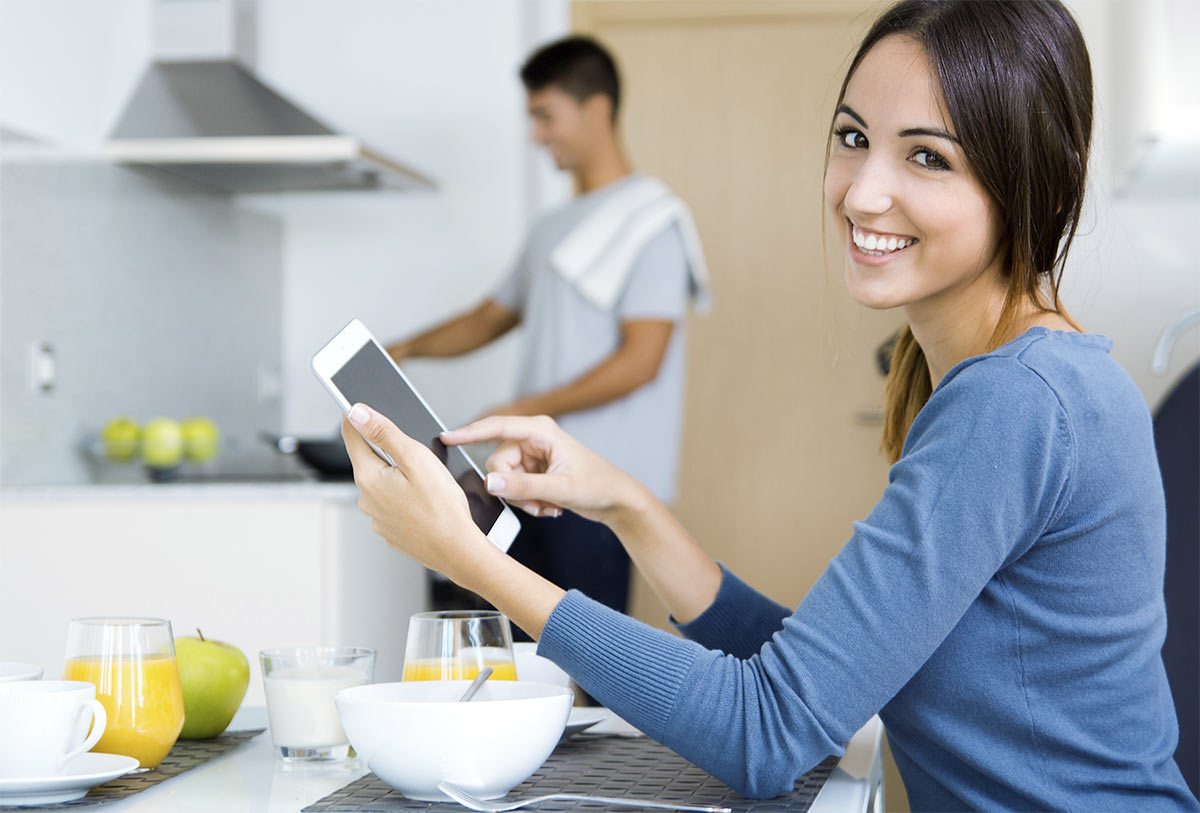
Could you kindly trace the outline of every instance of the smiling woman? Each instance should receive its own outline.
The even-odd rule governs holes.
[[[891,369],[886,445],[896,461],[882,497],[795,610],[772,602],[715,562],[647,490],[544,418],[493,417],[442,436],[447,444],[503,440],[489,464],[488,490],[515,502],[568,509],[610,526],[670,611],[683,640],[637,623],[574,591],[565,592],[507,559],[473,530],[453,489],[426,450],[372,410],[356,406],[343,430],[367,511],[386,542],[484,596],[540,641],[537,653],[553,660],[596,699],[744,794],[761,799],[784,792],[878,712],[884,723],[914,809],[1200,809],[1173,760],[1178,729],[1160,654],[1165,629],[1163,496],[1146,405],[1126,374],[1109,358],[1110,340],[1081,332],[1057,301],[1058,278],[1081,208],[1091,125],[1091,76],[1086,49],[1071,14],[1056,0],[907,0],[886,11],[867,34],[843,83],[831,130],[824,195],[845,240],[847,287],[867,308],[902,308],[909,322]],[[399,470],[382,465],[363,437],[389,451]]]
[[[907,432],[937,383],[961,353],[926,355],[942,333],[957,333],[957,348],[993,350],[1036,323],[1056,329],[1083,330],[1061,306],[1057,290],[1082,208],[1092,121],[1092,84],[1087,48],[1069,13],[1059,5],[1034,3],[1027,16],[1027,37],[983,47],[972,41],[994,26],[1005,27],[1010,12],[1001,4],[980,4],[968,17],[935,0],[900,6],[873,27],[854,58],[839,95],[827,165],[825,193],[847,243],[847,283],[860,303],[879,309],[904,304],[911,320],[897,344],[888,390],[884,445],[893,462],[899,459]],[[924,314],[942,312],[947,299],[972,303],[959,309],[961,326],[939,325],[937,335],[915,336]],[[901,258],[890,255],[921,241],[922,234],[884,235],[890,226],[916,231],[934,229],[927,244]],[[919,278],[901,268],[921,268]]]

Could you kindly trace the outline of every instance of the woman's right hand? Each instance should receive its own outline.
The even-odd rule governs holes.
[[[609,523],[621,509],[631,507],[643,490],[639,483],[565,432],[550,417],[489,416],[459,429],[443,433],[441,439],[447,446],[499,440],[503,442],[487,461],[487,487],[489,492],[504,499],[535,517],[557,516],[566,508],[588,519]]]

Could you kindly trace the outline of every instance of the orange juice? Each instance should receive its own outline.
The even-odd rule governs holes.
[[[96,697],[104,706],[108,716],[107,728],[93,751],[131,756],[138,760],[142,769],[158,766],[174,744],[183,726],[184,710],[176,659],[172,657],[151,657],[138,660],[93,657],[67,659],[63,679],[91,682],[97,686]]]
[[[517,680],[516,668],[513,661],[486,660],[481,664],[473,661],[431,659],[405,663],[402,681],[448,680],[473,680],[484,666],[493,667],[493,672],[489,680]]]

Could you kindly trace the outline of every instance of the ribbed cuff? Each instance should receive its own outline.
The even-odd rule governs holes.
[[[709,649],[716,649],[744,659],[755,655],[776,631],[782,628],[784,619],[793,614],[792,610],[771,600],[748,585],[722,564],[718,563],[722,571],[722,578],[717,595],[712,604],[697,618],[685,624],[678,624],[673,617],[671,622],[681,634]]]
[[[684,640],[636,621],[572,590],[558,604],[545,625],[537,652],[555,662],[591,695],[649,736],[661,740],[680,688],[694,660],[704,650],[696,643]]]

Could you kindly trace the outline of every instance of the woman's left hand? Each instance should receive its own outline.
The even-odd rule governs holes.
[[[342,435],[354,469],[354,479],[360,490],[359,508],[372,519],[371,527],[391,546],[426,566],[454,579],[454,570],[482,552],[491,544],[471,519],[466,495],[447,469],[427,447],[404,434],[386,417],[363,404],[355,404],[348,420],[343,419]],[[367,440],[386,452],[397,465],[391,466],[375,454]]]

